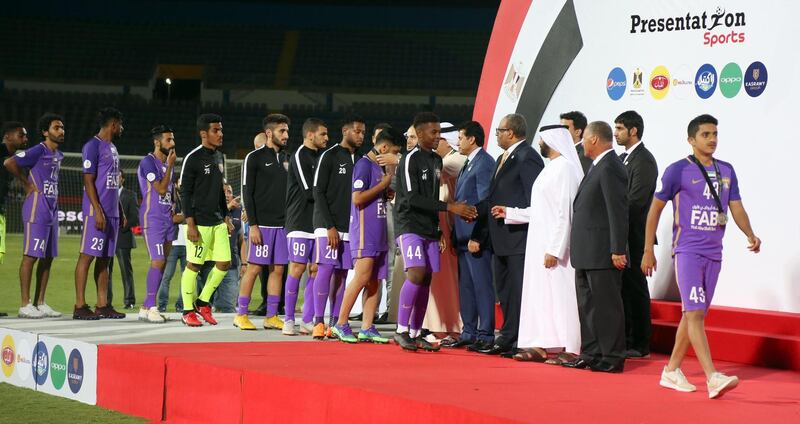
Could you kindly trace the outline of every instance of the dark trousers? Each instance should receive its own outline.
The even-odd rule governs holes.
[[[650,303],[650,295],[646,278],[640,268],[641,261],[633,260],[630,268],[625,269],[622,273],[622,289],[621,293],[625,312],[626,344],[626,349],[633,349],[643,354],[648,354],[650,350],[651,324]]]
[[[495,307],[495,296],[491,273],[491,253],[485,250],[476,255],[466,251],[458,251],[460,313],[463,323],[461,339],[466,340],[480,340],[486,343],[494,343]]]
[[[518,255],[502,256],[494,255],[495,273],[495,282],[503,316],[503,324],[495,344],[510,348],[516,347],[518,335],[521,304],[522,287],[525,256],[523,253]]]
[[[134,282],[131,260],[131,249],[125,248],[116,248],[116,261],[119,268],[122,282],[124,298],[123,299],[123,305],[136,305]],[[112,304],[113,296],[113,286],[111,276],[113,272],[114,263],[115,259],[112,257],[109,263],[109,267],[108,304]]]
[[[624,363],[625,357],[625,333],[623,305],[621,295],[621,288],[622,284],[621,271],[614,269],[588,270],[576,269],[576,290],[581,330],[581,358],[591,361],[603,360],[614,365],[620,365]]]

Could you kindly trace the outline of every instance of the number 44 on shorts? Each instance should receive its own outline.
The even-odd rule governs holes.
[[[691,290],[689,298],[695,303],[705,303],[706,299],[705,298],[705,293],[703,287],[692,287]]]

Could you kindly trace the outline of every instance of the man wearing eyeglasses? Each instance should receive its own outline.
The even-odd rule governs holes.
[[[496,165],[487,199],[478,206],[480,217],[476,226],[488,225],[491,245],[494,255],[495,282],[503,316],[503,325],[494,345],[476,349],[478,352],[493,355],[500,354],[511,359],[516,351],[521,301],[523,274],[528,224],[506,224],[504,220],[485,217],[493,206],[506,205],[521,208],[529,208],[532,185],[544,167],[543,160],[526,141],[527,125],[525,118],[519,114],[509,114],[504,117],[495,131],[498,145],[505,151],[496,161]],[[474,233],[480,233],[480,229],[476,228]]]

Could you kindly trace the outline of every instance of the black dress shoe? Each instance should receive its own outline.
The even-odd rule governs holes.
[[[479,352],[480,350],[490,348],[493,344],[489,343],[479,340],[467,346],[467,350],[471,352]]]
[[[389,313],[385,312],[379,316],[375,321],[376,324],[384,324],[388,323],[388,314]]]
[[[571,361],[563,362],[561,365],[568,368],[581,369],[586,369],[591,367],[594,362],[592,361],[588,361],[579,357]]]
[[[444,339],[439,345],[446,348],[460,348],[470,346],[476,342],[474,340],[462,339]]]
[[[617,365],[603,360],[599,361],[599,362],[591,364],[590,367],[591,370],[597,372],[618,373],[622,373],[624,369],[624,362]]]
[[[359,314],[354,316],[348,317],[352,320],[358,321],[362,321],[363,319],[363,313],[359,313]]]
[[[626,358],[643,359],[650,358],[650,353],[648,352],[641,352],[635,349],[629,349],[625,351]]]
[[[481,353],[489,355],[498,355],[504,352],[506,352],[510,350],[510,348],[506,346],[495,344],[492,345],[487,347],[483,349],[478,350],[479,353]]]

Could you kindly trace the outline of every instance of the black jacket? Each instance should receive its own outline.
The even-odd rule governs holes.
[[[334,227],[341,233],[347,233],[349,229],[350,213],[352,193],[352,174],[354,163],[360,156],[351,153],[342,146],[338,144],[323,152],[320,156],[314,179],[314,204],[313,223],[315,229],[328,229]]]
[[[283,227],[285,225],[286,207],[287,171],[277,152],[271,148],[265,146],[251,152],[245,157],[242,167],[243,171],[241,193],[249,224],[255,226]]]
[[[628,204],[627,191],[628,179],[625,167],[613,150],[604,156],[584,178],[579,187],[573,205],[573,216],[570,245],[572,266],[576,269],[612,269],[613,265],[611,258],[611,254],[625,254],[628,235]]]
[[[401,158],[397,168],[397,187],[394,211],[395,237],[405,234],[415,234],[429,239],[436,240],[441,236],[438,211],[447,211],[447,204],[439,200],[439,181],[442,168],[442,158],[433,151],[424,151],[417,147]]]
[[[319,152],[301,145],[289,160],[286,193],[286,234],[295,231],[305,232],[310,234],[314,232],[313,218],[314,210],[314,176]]]
[[[139,209],[137,195],[132,190],[122,187],[120,195],[120,203],[128,225],[123,226],[123,221],[120,222],[117,245],[118,248],[127,249],[136,248],[136,243],[131,228],[139,225]]]
[[[226,200],[223,187],[224,173],[224,158],[221,152],[206,148],[201,145],[194,149],[184,158],[181,170],[180,187],[184,214],[187,219],[193,216],[196,225],[205,226],[212,226],[221,224],[228,213]]]
[[[544,167],[544,163],[540,155],[533,150],[529,143],[522,141],[508,157],[502,168],[497,172],[502,156],[497,157],[489,197],[478,206],[479,218],[472,234],[480,234],[484,226],[488,226],[492,249],[495,255],[505,256],[525,254],[528,224],[505,224],[504,220],[491,218],[490,211],[493,206],[504,206],[522,208],[530,207],[532,185]]]
[[[627,191],[628,195],[629,226],[628,245],[631,256],[631,266],[640,266],[644,248],[645,229],[647,217],[656,187],[658,175],[658,168],[656,160],[642,142],[624,161],[628,177]]]

